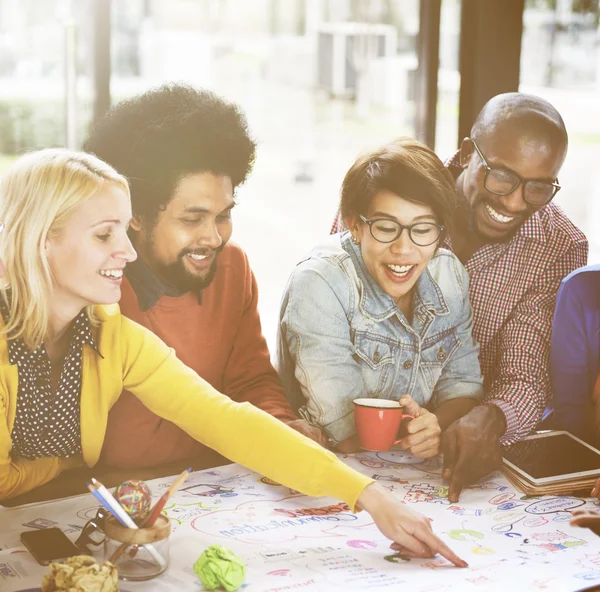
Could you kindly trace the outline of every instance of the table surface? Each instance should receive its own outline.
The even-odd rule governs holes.
[[[419,592],[497,591],[510,589],[561,592],[589,589],[600,583],[600,540],[590,531],[569,526],[569,509],[595,507],[593,500],[567,496],[527,497],[516,490],[501,473],[492,473],[476,486],[464,490],[457,504],[447,501],[447,486],[441,481],[441,459],[417,460],[400,451],[340,456],[344,462],[381,483],[402,501],[431,518],[435,532],[469,563],[469,569],[452,568],[442,557],[414,561],[389,549],[390,542],[380,533],[367,513],[352,514],[344,504],[329,498],[309,498],[238,465],[219,466],[193,473],[165,510],[172,523],[170,566],[165,574],[146,583],[123,582],[121,590],[152,592],[201,589],[191,566],[206,547],[218,543],[234,550],[246,563],[246,585],[257,592],[313,592],[408,589]],[[0,510],[0,589],[12,592],[37,586],[47,568],[39,567],[20,546],[19,536],[22,531],[58,525],[73,539],[77,537],[85,521],[94,515],[98,504],[89,494]],[[173,481],[173,476],[148,481],[155,501]],[[94,473],[113,485],[124,477],[123,473]],[[55,493],[73,485],[81,489],[74,472]]]

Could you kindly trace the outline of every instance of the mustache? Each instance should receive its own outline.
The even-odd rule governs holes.
[[[220,253],[224,249],[225,244],[221,244],[217,249],[205,248],[194,248],[184,249],[180,254],[180,258],[181,258],[189,254],[192,254],[202,256],[209,256],[213,254],[216,255]]]

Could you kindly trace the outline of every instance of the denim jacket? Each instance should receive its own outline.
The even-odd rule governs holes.
[[[479,347],[471,335],[472,312],[468,296],[468,274],[456,256],[447,250],[439,249],[415,284],[412,326],[391,298],[381,289],[366,269],[359,247],[351,242],[349,232],[331,236],[327,242],[315,248],[297,265],[288,282],[281,305],[277,350],[278,367],[287,396],[295,410],[312,423],[322,427],[335,443],[355,434],[353,402],[355,398],[368,397],[398,400],[406,392],[420,405],[435,409],[445,402],[460,397],[482,399],[484,392],[478,357]]]

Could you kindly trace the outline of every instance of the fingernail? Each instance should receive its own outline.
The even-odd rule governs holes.
[[[469,567],[468,563],[466,561],[462,560],[461,559],[458,566],[461,568],[464,568]]]
[[[591,495],[593,497],[598,496],[599,491],[598,488],[594,488],[591,492],[590,496]]]

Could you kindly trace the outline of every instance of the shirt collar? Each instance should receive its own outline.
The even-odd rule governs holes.
[[[149,310],[164,296],[175,297],[179,297],[185,294],[174,287],[165,283],[152,272],[139,255],[134,262],[128,264],[125,269],[125,274],[136,295],[140,309],[144,312]],[[198,299],[200,305],[202,302],[202,289],[196,290]]]
[[[74,320],[71,326],[71,336],[69,346],[69,354],[77,347],[87,344],[91,346],[95,352],[103,358],[98,348],[91,329],[91,325],[86,311],[82,310]],[[30,350],[21,339],[9,339],[8,342],[8,358],[11,366],[20,362],[27,364],[39,359],[45,352],[45,347],[43,343],[34,350]],[[3,298],[0,298],[0,312],[5,323],[9,313],[8,308]]]
[[[377,321],[382,321],[397,313],[399,309],[391,296],[385,293],[368,271],[362,257],[360,246],[353,243],[350,239],[350,232],[348,231],[341,237],[343,249],[349,253],[363,287],[360,297],[360,307],[363,313]],[[425,308],[438,315],[448,314],[449,310],[439,286],[426,267],[416,282],[413,301],[413,310]]]

